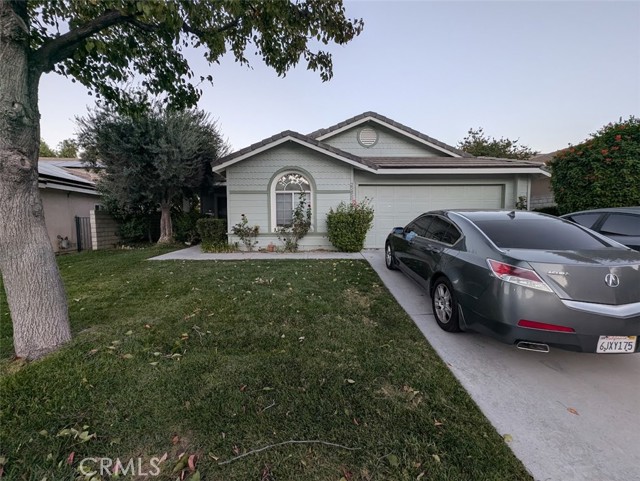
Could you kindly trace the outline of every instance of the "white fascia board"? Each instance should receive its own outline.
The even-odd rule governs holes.
[[[230,160],[213,168],[213,172],[220,173],[230,166],[238,162],[239,162],[275,147],[286,142],[291,141],[310,149],[349,164],[357,168],[373,173],[378,172],[375,170],[365,165],[340,155],[313,145],[291,136],[284,137],[245,154]]]
[[[39,182],[37,187],[44,189],[51,189],[82,193],[91,195],[100,196],[101,194],[94,189],[77,187],[59,184],[48,182]]]
[[[381,169],[375,172],[380,175],[389,174],[397,175],[408,174],[490,174],[536,174],[541,173],[540,169],[524,167],[525,168],[439,168],[407,169]]]
[[[434,149],[454,157],[460,158],[462,156],[437,145],[427,141],[406,131],[373,117],[366,117],[358,121],[354,122],[316,138],[316,140],[321,141],[341,133],[363,123],[370,121],[374,122],[398,133],[404,136],[412,139],[424,145],[426,145]]]

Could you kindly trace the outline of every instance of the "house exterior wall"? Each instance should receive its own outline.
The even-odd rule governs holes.
[[[322,142],[350,153],[363,157],[416,157],[447,156],[442,152],[431,148],[417,141],[412,140],[391,130],[374,123],[369,122],[337,134],[322,141]],[[361,129],[366,127],[373,128],[378,134],[378,140],[376,144],[370,147],[365,147],[358,142],[358,134]]]
[[[75,220],[75,216],[84,217],[89,217],[91,211],[100,200],[99,196],[84,193],[61,190],[49,188],[41,188],[40,191],[44,212],[47,231],[52,245],[55,252],[74,250],[76,246],[77,238]],[[71,246],[63,250],[57,237],[59,235],[63,238],[67,237]]]
[[[312,230],[300,243],[301,249],[333,248],[326,236],[326,215],[331,207],[335,207],[342,201],[349,202],[351,198],[353,169],[350,165],[294,143],[288,142],[231,166],[226,169],[229,242],[236,242],[240,240],[231,234],[231,227],[240,221],[242,213],[246,215],[250,225],[258,225],[260,229],[257,248],[266,248],[270,242],[278,246],[282,245],[274,232],[275,226],[272,220],[272,197],[271,186],[278,176],[288,171],[296,171],[306,176],[312,185]]]
[[[531,182],[531,200],[528,206],[533,209],[538,208],[555,206],[556,205],[553,192],[551,186],[551,178],[544,176],[535,176]]]

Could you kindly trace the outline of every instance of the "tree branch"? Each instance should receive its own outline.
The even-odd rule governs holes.
[[[290,444],[319,444],[334,447],[351,451],[359,450],[361,448],[353,448],[338,444],[320,440],[291,440],[265,446],[261,448],[253,450],[247,452],[222,462],[216,463],[219,465],[225,465],[250,455],[264,451],[272,448]]]
[[[48,72],[52,70],[55,64],[71,56],[76,47],[85,40],[95,34],[109,27],[119,24],[132,21],[133,17],[116,10],[110,10],[87,23],[47,42],[34,52],[34,62],[41,72]]]

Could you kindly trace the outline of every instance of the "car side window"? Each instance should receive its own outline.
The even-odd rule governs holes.
[[[434,217],[433,221],[430,224],[426,236],[428,239],[452,245],[460,238],[460,233],[451,223],[444,219],[439,217]]]
[[[617,214],[613,213],[607,218],[600,229],[601,232],[605,235],[609,234],[627,236],[640,236],[640,216],[625,214]]]
[[[602,214],[600,213],[586,213],[584,214],[579,214],[568,217],[570,218],[568,219],[576,223],[585,227],[590,228],[595,224]]]
[[[419,236],[424,237],[431,221],[431,216],[421,216],[409,224],[405,228],[405,233],[408,234],[412,232]]]

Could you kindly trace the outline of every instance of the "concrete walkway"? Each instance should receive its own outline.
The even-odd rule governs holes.
[[[151,258],[150,260],[218,260],[222,261],[249,260],[306,259],[364,259],[363,253],[347,253],[331,251],[303,251],[292,253],[243,252],[217,253],[203,253],[199,245]]]
[[[369,250],[356,254],[329,252],[305,252],[289,254],[246,253],[202,254],[198,246],[157,257],[153,259],[210,260],[266,259],[333,259],[338,258],[367,259],[401,307],[405,310],[500,434],[509,439],[509,446],[537,481],[623,481],[640,480],[640,355],[603,355],[575,353],[552,349],[548,354],[523,351],[475,333],[450,334],[439,329],[433,317],[429,296],[412,281],[399,272],[386,270],[383,250]]]

